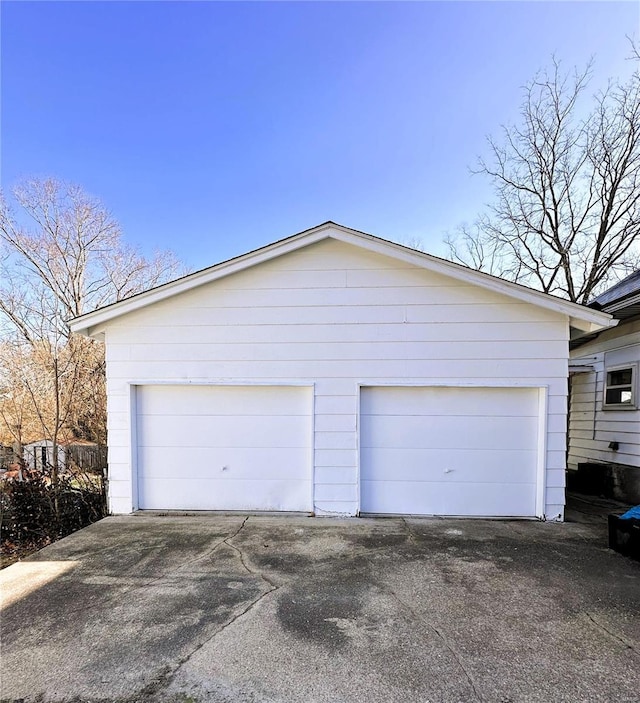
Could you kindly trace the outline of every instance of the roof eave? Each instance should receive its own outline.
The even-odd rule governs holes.
[[[640,292],[633,293],[635,294],[628,295],[623,298],[613,301],[602,306],[602,309],[610,313],[614,313],[636,304],[640,303]]]
[[[606,313],[600,315],[608,319],[602,320],[588,320],[581,318],[570,317],[570,326],[582,333],[573,338],[578,340],[581,336],[591,334],[618,326],[619,320]]]

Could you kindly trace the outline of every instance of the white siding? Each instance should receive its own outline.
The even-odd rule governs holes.
[[[578,348],[571,355],[572,361],[581,361],[594,367],[592,372],[576,374],[572,378],[572,385],[568,467],[575,470],[579,463],[602,462],[640,467],[640,410],[602,410],[606,368],[631,363],[640,364],[640,320],[620,325],[601,334],[597,339]],[[613,441],[619,442],[619,449],[615,452],[607,446]],[[636,392],[640,392],[640,386],[636,378]]]
[[[359,385],[535,386],[547,388],[549,410],[546,443],[546,516],[552,519],[562,515],[565,459],[568,317],[508,298],[335,240],[326,240],[113,320],[106,330],[111,483],[111,505],[114,512],[130,512],[132,504],[131,469],[132,442],[130,385],[165,381],[193,383],[306,383],[315,385],[314,424],[315,513],[319,514],[354,514],[358,508],[358,445],[355,424],[359,402]]]

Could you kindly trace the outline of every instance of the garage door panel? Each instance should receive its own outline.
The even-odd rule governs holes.
[[[215,416],[240,415],[245,416],[262,416],[267,412],[271,415],[311,415],[311,407],[304,388],[287,386],[216,386],[214,391],[210,385],[168,385],[144,386],[144,391],[137,396],[137,415],[165,415],[168,407],[174,416],[190,416],[197,415],[200,408],[206,406],[208,415]],[[265,394],[260,393],[261,388],[272,391]]]
[[[275,416],[212,416],[207,413],[200,416],[181,416],[180,419],[174,415],[141,416],[144,430],[139,437],[139,447],[169,447],[177,445],[207,448],[216,447],[234,447],[238,448],[251,447],[308,447],[309,417]],[[176,438],[176,433],[182,435]],[[145,422],[145,418],[152,418]]]
[[[492,516],[535,516],[538,470],[539,393],[537,389],[516,388],[370,387],[361,390],[360,443],[361,511],[375,513]]]
[[[233,455],[225,448],[176,447],[147,447],[145,451],[145,464],[140,468],[139,475],[146,479],[178,478],[187,476],[192,479],[210,479],[214,477],[224,479],[263,479],[265,466],[269,466],[269,474],[272,478],[297,480],[300,476],[300,468],[309,464],[308,448],[233,448]]]
[[[500,483],[536,483],[536,452],[532,450],[494,450],[489,453],[470,449],[453,451],[443,449],[430,450],[411,448],[362,448],[361,453],[361,463],[366,467],[366,475],[369,479],[381,481],[391,479],[397,481],[445,481],[449,483],[463,482]],[[522,467],[528,467],[529,471],[521,471]]]
[[[499,417],[439,416],[422,417],[413,415],[403,417],[395,415],[390,416],[374,415],[362,420],[361,447],[397,447],[475,449],[490,449],[494,448],[519,449],[537,429],[537,418],[527,417]]]
[[[522,490],[522,486],[515,484],[503,485],[499,494],[485,492],[486,484],[471,483],[465,484],[439,484],[435,486],[428,482],[395,482],[390,487],[388,482],[369,481],[365,479],[361,486],[361,500],[363,504],[377,506],[375,512],[390,514],[441,515],[481,517],[485,516],[510,517],[535,515],[535,484],[528,486],[528,490]],[[400,511],[397,506],[403,506]]]
[[[377,387],[373,393],[371,388],[362,388],[361,415],[437,416],[466,415],[485,417],[497,411],[501,416],[525,416],[538,417],[537,400],[530,389],[499,388],[437,387],[417,387]]]
[[[283,480],[265,479],[261,481],[251,480],[234,480],[221,482],[217,480],[197,478],[198,479],[172,479],[162,482],[146,482],[141,490],[140,501],[150,509],[160,505],[167,510],[231,510],[254,511],[308,511],[310,489],[308,481],[287,479]]]
[[[136,411],[138,505],[141,509],[307,511],[312,510],[312,389],[303,387],[265,386],[197,386],[177,385],[139,386],[136,393]]]

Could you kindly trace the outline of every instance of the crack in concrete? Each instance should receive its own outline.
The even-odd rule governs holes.
[[[177,665],[168,678],[167,685],[168,686],[181,668],[200,650],[251,610],[262,600],[271,593],[279,588],[279,586],[273,586],[261,594],[247,605],[246,607],[221,626],[207,638],[197,645],[194,648],[188,655],[179,661]]]
[[[204,552],[172,569],[151,579],[132,574],[128,577],[133,581],[130,585],[114,594],[101,603],[88,603],[72,609],[65,610],[65,616],[76,614],[89,610],[99,609],[100,610],[107,609],[111,604],[121,602],[123,597],[132,591],[146,588],[166,579],[170,575],[178,573],[183,569],[208,557],[216,551],[222,544],[226,544],[239,554],[241,562],[246,571],[253,575],[259,575],[269,584],[270,589],[266,594],[279,587],[269,579],[260,574],[249,569],[246,564],[242,553],[238,548],[228,542],[240,533],[251,516],[246,516],[240,526],[232,535],[220,540]],[[161,544],[139,551],[146,552],[157,550]],[[111,547],[95,550],[95,554],[111,550]]]
[[[417,538],[415,533],[409,524],[406,518],[401,518],[406,530],[408,534],[409,540],[412,544],[417,545],[418,543]]]
[[[222,540],[225,543],[234,538],[243,530],[250,517],[248,514],[243,520],[239,528],[231,535],[227,537]]]
[[[172,573],[197,562],[205,559],[210,556],[223,544],[227,544],[228,540],[232,539],[240,533],[244,527],[250,516],[246,516],[243,520],[238,529],[231,535],[226,537],[215,543],[213,547],[209,548],[208,550],[184,563],[169,573]]]
[[[423,623],[432,630],[433,630],[443,643],[446,648],[452,655],[465,676],[470,686],[474,693],[476,699],[482,703],[484,699],[480,692],[472,675],[465,665],[462,657],[439,629],[414,610],[409,604],[405,602],[391,589],[387,589],[394,599],[415,618]]]
[[[585,612],[587,617],[597,628],[605,633],[615,640],[619,642],[624,645],[627,649],[634,653],[634,655],[638,655],[638,651],[635,646],[623,637],[614,632],[610,630],[601,623],[596,620],[589,612]]]
[[[235,551],[238,555],[241,563],[244,568],[249,574],[258,576],[268,584],[270,588],[270,592],[281,587],[262,572],[251,569],[248,565],[244,557],[244,553],[238,547],[231,543],[232,538],[233,539],[241,532],[249,518],[247,516],[240,527],[234,534],[223,540],[224,545],[225,544]]]
[[[145,588],[165,579],[170,575],[177,574],[185,568],[189,566],[205,559],[212,555],[222,544],[227,544],[227,540],[231,539],[237,535],[244,527],[250,516],[246,516],[243,520],[239,528],[233,534],[222,539],[217,542],[211,547],[202,553],[192,558],[148,581],[138,584],[134,584],[124,591],[123,594],[135,588],[145,587]]]
[[[192,657],[201,649],[212,641],[241,618],[249,612],[261,601],[266,597],[281,587],[261,572],[253,570],[248,566],[243,553],[241,549],[230,543],[244,528],[250,516],[246,516],[239,528],[231,535],[227,537],[220,542],[212,549],[207,553],[211,553],[222,544],[225,544],[236,552],[243,567],[249,574],[260,577],[268,586],[268,588],[239,612],[217,629],[209,636],[193,648],[191,652],[180,660],[174,668],[163,677],[163,684],[162,688],[167,689],[182,667],[189,662]],[[202,555],[202,559],[206,555]]]
[[[249,568],[241,550],[229,542],[243,530],[250,517],[246,515],[236,532],[220,540],[204,552],[181,564],[177,567],[154,578],[145,580],[144,577],[131,577],[139,580],[108,599],[101,607],[107,607],[112,602],[120,601],[125,594],[136,589],[144,588],[166,579],[167,575],[178,573],[183,568],[209,557],[224,543],[237,553],[244,569],[251,575],[258,575],[268,584],[269,588],[251,602],[241,611],[220,627],[211,635],[198,645],[185,657],[179,661],[173,669],[169,665],[140,691],[125,701],[142,701],[158,693],[169,686],[181,667],[185,665],[195,653],[256,606],[261,600],[274,591],[281,587],[264,575]],[[96,604],[90,604],[65,612],[71,614],[96,608]]]
[[[177,567],[150,579],[144,576],[137,576],[134,574],[127,575],[132,582],[125,588],[110,596],[101,604],[89,603],[70,610],[65,610],[65,615],[70,615],[97,608],[108,608],[112,603],[121,602],[124,596],[134,590],[147,588],[159,582],[167,579],[167,576],[179,573],[183,568],[206,558],[212,554],[224,543],[238,534],[248,519],[248,516],[243,522],[239,529],[232,535],[219,541],[205,552],[181,564]],[[158,548],[156,547],[142,551],[151,551]],[[96,553],[107,550],[96,550]],[[234,548],[233,545],[227,545]]]
[[[478,688],[474,679],[470,672],[465,665],[463,659],[453,646],[439,629],[421,615],[407,603],[400,598],[394,590],[388,587],[381,586],[382,590],[387,592],[406,610],[416,619],[420,621],[433,631],[443,643],[446,648],[452,655],[456,661],[459,667],[464,674],[477,700],[481,703],[485,700]],[[402,519],[404,524],[409,535],[409,539],[417,544],[416,536],[404,517]],[[365,560],[373,567],[374,565],[367,559]]]

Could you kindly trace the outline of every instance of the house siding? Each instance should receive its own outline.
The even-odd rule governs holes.
[[[314,439],[315,513],[353,515],[358,510],[358,413],[360,385],[425,385],[482,386],[503,385],[543,387],[547,390],[545,515],[549,518],[562,517],[564,505],[568,316],[506,297],[330,238],[123,316],[109,323],[106,331],[111,509],[118,514],[130,512],[135,499],[132,481],[132,417],[130,384],[162,382],[189,383],[302,383],[314,386]]]
[[[573,375],[571,387],[571,415],[570,419],[568,468],[575,471],[580,463],[598,462],[640,467],[640,410],[602,410],[606,368],[631,363],[640,364],[640,321],[636,320],[604,332],[596,339],[576,349],[571,355],[571,361],[579,361],[593,367],[593,371]],[[607,446],[613,441],[619,442],[619,449],[614,451]],[[636,393],[640,387],[636,378]]]

